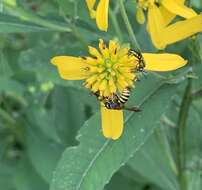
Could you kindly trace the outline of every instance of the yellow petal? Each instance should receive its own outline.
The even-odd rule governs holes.
[[[91,46],[88,46],[89,50],[89,53],[96,58],[100,58],[101,56],[101,55],[97,49]]]
[[[183,17],[189,19],[187,18],[191,18],[197,15],[195,11],[190,8],[189,8],[184,5],[177,2],[173,0],[162,0],[161,3],[167,10],[172,13]]]
[[[117,51],[118,51],[120,47],[118,43],[114,40],[110,40],[109,43],[109,52],[113,58],[116,53],[117,55]]]
[[[161,13],[164,20],[164,23],[166,27],[173,19],[174,19],[176,15],[172,13],[164,7],[165,6],[160,5],[159,9]],[[174,1],[181,5],[183,5],[185,1],[186,0],[176,0]]]
[[[145,17],[143,9],[139,7],[137,7],[136,14],[136,19],[139,24],[144,24],[145,20]]]
[[[100,82],[100,80],[97,80],[92,86],[91,88],[93,92],[97,92],[99,88]]]
[[[102,80],[99,86],[99,90],[104,91],[102,90],[106,89],[107,85],[107,80],[105,79],[103,80]]]
[[[202,14],[201,14],[192,18],[182,21],[176,22],[176,23],[169,26],[164,30],[163,35],[165,36],[164,40],[166,44],[171,44],[189,37],[199,32],[202,32]]]
[[[108,12],[109,4],[109,0],[100,0],[100,1],[97,8],[96,15],[96,21],[97,25],[100,30],[107,31],[108,27]]]
[[[105,58],[109,57],[109,52],[107,47],[106,49],[106,46],[103,40],[104,39],[99,39],[99,48],[101,53]]]
[[[146,67],[145,65],[145,70],[156,71],[168,71],[175,70],[186,65],[187,61],[185,60],[180,56],[176,54],[169,54],[167,53],[161,54],[143,53],[143,56],[145,61]]]
[[[109,88],[111,92],[111,93],[115,93],[117,89],[113,79],[111,77],[108,83],[109,87]]]
[[[174,19],[176,15],[168,11],[165,7],[161,6],[160,5],[159,9],[163,18],[164,24],[164,26],[166,26]]]
[[[105,108],[103,104],[101,104],[101,108],[102,126],[103,134],[106,138],[110,138],[114,140],[118,139],[121,135],[123,131],[123,111],[121,110],[113,110]]]
[[[95,18],[95,13],[94,8],[93,10],[96,0],[86,0],[86,3],[90,13],[90,16],[93,18]]]
[[[70,56],[57,56],[53,58],[52,57],[51,62],[52,64],[56,65],[59,71],[61,78],[68,80],[77,80],[84,79],[86,78],[88,73],[85,69],[87,68],[86,64],[83,62],[81,58],[74,57]]]
[[[161,49],[165,48],[165,45],[162,34],[163,34],[162,31],[163,31],[164,23],[163,18],[159,9],[156,5],[153,5],[148,8],[148,28],[151,38],[152,41],[155,47]]]
[[[96,0],[86,0],[86,4],[87,4],[89,10],[93,9],[93,8],[95,4]]]

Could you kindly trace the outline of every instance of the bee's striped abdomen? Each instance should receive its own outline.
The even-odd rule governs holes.
[[[127,88],[125,88],[122,92],[118,98],[118,102],[121,104],[125,104],[128,100],[130,96],[130,90]]]
[[[128,54],[129,56],[132,55],[136,57],[138,61],[138,65],[137,70],[141,72],[143,72],[144,71],[145,63],[142,55],[141,52],[136,51],[132,49],[129,49]]]

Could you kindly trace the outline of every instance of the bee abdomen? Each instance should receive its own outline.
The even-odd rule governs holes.
[[[125,88],[127,89],[124,89],[119,97],[118,101],[122,104],[125,104],[128,100],[130,96],[130,92],[129,89]]]

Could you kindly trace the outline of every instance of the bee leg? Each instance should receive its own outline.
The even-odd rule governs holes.
[[[137,107],[132,107],[131,110],[135,112],[142,112],[140,111],[142,110]]]
[[[136,112],[140,112],[141,111],[138,107],[134,107],[128,108],[124,107],[125,110]]]
[[[141,80],[137,77],[135,81],[140,82]]]

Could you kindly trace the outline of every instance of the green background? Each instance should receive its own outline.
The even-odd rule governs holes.
[[[140,26],[135,19],[135,5],[134,0],[123,1],[138,41],[143,52],[167,52],[179,54],[189,61],[187,66],[174,72],[156,73],[149,72],[138,81],[135,88],[132,92],[127,106],[140,106],[142,111],[138,113],[124,112],[125,128],[122,137],[116,141],[106,139],[102,136],[99,107],[99,103],[91,93],[82,86],[83,81],[65,81],[60,78],[55,67],[50,64],[50,59],[57,55],[87,55],[87,45],[97,46],[99,38],[103,38],[106,42],[110,39],[115,39],[123,43],[131,43],[120,13],[118,1],[110,1],[110,11],[109,28],[107,33],[98,30],[94,21],[90,19],[85,1],[81,0],[20,0],[16,2],[12,0],[1,0],[0,5],[0,140],[0,189],[5,190],[121,190],[184,190],[180,179],[185,179],[186,190],[200,190],[202,186],[202,40],[201,34],[169,46],[163,51],[156,50],[153,46],[144,25]],[[199,0],[189,0],[188,4],[199,13],[202,7]],[[179,133],[183,135],[184,151],[179,153]],[[184,160],[182,169],[179,166],[179,158]],[[117,24],[121,30],[117,32]]]

